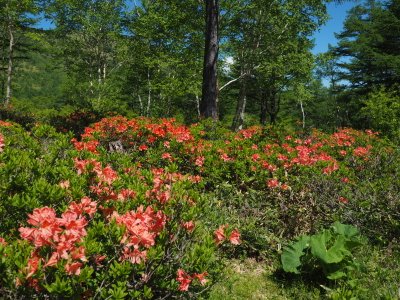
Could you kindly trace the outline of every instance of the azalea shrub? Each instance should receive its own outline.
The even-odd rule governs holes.
[[[362,131],[346,128],[332,134],[326,134],[316,130],[308,134],[291,132],[275,127],[266,127],[254,126],[235,133],[204,122],[185,127],[171,119],[154,120],[143,118],[129,120],[123,117],[115,117],[102,120],[87,128],[80,141],[73,140],[76,148],[94,153],[111,149],[128,155],[143,167],[167,166],[186,174],[190,174],[200,181],[200,186],[208,192],[212,192],[230,189],[230,198],[237,198],[239,202],[225,201],[238,212],[239,216],[245,215],[247,220],[255,215],[276,211],[279,217],[274,217],[271,223],[263,219],[264,226],[259,227],[257,215],[254,221],[255,227],[262,228],[282,237],[282,228],[285,237],[291,238],[300,234],[315,232],[319,229],[328,226],[338,219],[349,223],[362,225],[367,235],[387,242],[396,237],[399,227],[398,219],[393,212],[398,210],[398,203],[396,195],[399,191],[399,169],[394,162],[399,160],[399,149],[380,139],[378,133],[370,130]],[[376,221],[370,221],[387,215],[389,220],[381,220],[385,225],[378,228]],[[247,212],[240,199],[252,202]],[[385,181],[385,189],[380,185]],[[251,212],[254,208],[258,208],[256,212]],[[117,143],[118,149],[113,148]]]
[[[127,153],[112,153],[105,149],[94,151],[78,148],[75,140],[70,142],[71,136],[56,133],[50,126],[37,126],[30,132],[26,132],[17,125],[7,122],[1,122],[0,144],[2,201],[1,210],[0,271],[6,275],[1,278],[0,294],[12,298],[41,296],[91,298],[151,298],[185,294],[189,297],[205,292],[217,277],[220,266],[218,249],[225,244],[233,246],[240,244],[240,232],[231,225],[211,226],[201,219],[204,204],[196,187],[201,179],[196,176],[180,173],[171,166],[144,168]]]
[[[280,245],[301,234],[312,234],[336,221],[356,225],[364,235],[386,244],[393,241],[399,233],[398,171],[394,163],[399,157],[397,149],[379,138],[376,132],[342,129],[332,135],[316,131],[307,134],[290,132],[270,127],[253,127],[234,133],[205,122],[186,126],[172,119],[126,118],[118,116],[104,119],[85,128],[81,136],[59,133],[49,125],[36,125],[28,132],[15,123],[0,121],[0,262],[0,295],[8,298],[61,297],[129,299],[174,298],[204,298],[212,284],[221,278],[222,257],[240,255],[263,257],[279,252]]]

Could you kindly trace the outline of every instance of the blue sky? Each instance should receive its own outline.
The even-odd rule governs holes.
[[[328,21],[314,36],[315,42],[315,46],[313,50],[314,55],[315,54],[328,51],[328,44],[336,45],[337,41],[333,33],[340,33],[343,28],[343,23],[347,15],[347,13],[351,8],[360,3],[360,1],[355,2],[351,1],[352,2],[346,2],[342,4],[335,4],[331,3],[327,6],[330,17]]]

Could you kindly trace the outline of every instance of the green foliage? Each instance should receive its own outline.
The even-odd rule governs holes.
[[[400,76],[399,67],[400,58],[399,53],[400,46],[396,33],[400,27],[400,11],[396,0],[383,2],[373,0],[360,4],[351,9],[344,24],[344,30],[337,37],[339,41],[338,46],[330,48],[328,56],[334,55],[330,69],[326,70],[326,75],[330,77],[332,85],[330,90],[336,97],[336,109],[338,113],[337,120],[341,126],[350,126],[360,128],[374,127],[381,129],[383,134],[397,139],[398,134],[394,128],[398,127],[395,105],[392,110],[389,103],[393,103],[397,93],[391,91],[396,91]],[[388,95],[379,94],[381,89],[388,91]],[[390,121],[394,116],[394,122]]]
[[[369,94],[365,102],[364,101],[365,106],[362,110],[363,114],[371,120],[371,124],[373,128],[379,131],[383,134],[396,141],[400,141],[400,96],[396,92],[392,91],[388,91],[383,88],[381,88]]]
[[[298,241],[290,245],[285,248],[281,258],[283,269],[287,272],[295,273],[300,275],[300,271],[298,269],[302,264],[300,260],[303,255],[306,253],[303,251],[309,248],[310,237],[306,235],[302,235],[298,240]]]
[[[399,42],[394,32],[398,31],[400,24],[400,18],[397,0],[393,0],[383,4],[379,1],[368,1],[366,4],[358,5],[351,10],[344,24],[344,31],[338,35],[339,42],[338,47],[333,50],[339,57],[343,56],[352,57],[346,62],[340,63],[340,67],[344,68],[344,72],[340,72],[340,79],[349,81],[352,87],[365,95],[366,93],[371,92],[373,87],[382,85],[388,88],[394,87],[398,82],[399,76],[399,70],[398,66],[400,57],[398,56]]]
[[[59,112],[59,106],[62,102],[62,86],[66,79],[66,75],[60,63],[60,58],[51,53],[54,42],[54,38],[50,32],[34,32],[39,36],[35,43],[35,51],[31,51],[25,55],[25,59],[18,62],[17,69],[15,73],[13,88],[15,97],[12,102],[14,108],[18,111],[34,113],[41,113],[51,109],[57,109]]]
[[[66,192],[58,186],[61,178],[67,178],[72,176],[73,172],[70,168],[73,165],[64,158],[71,157],[71,147],[69,142],[70,136],[57,133],[51,126],[42,125],[33,128],[32,132],[28,133],[18,126],[6,127],[1,128],[1,132],[6,135],[7,147],[0,155],[2,166],[0,170],[0,191],[3,196],[0,205],[0,216],[2,220],[1,227],[4,232],[8,232],[16,227],[20,222],[26,218],[26,214],[31,212],[34,208],[58,203],[66,198]],[[76,181],[76,189],[79,189],[79,181]]]

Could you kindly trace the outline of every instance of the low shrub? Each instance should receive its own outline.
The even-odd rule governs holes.
[[[0,121],[0,243],[0,269],[5,275],[1,279],[0,296],[12,298],[57,297],[77,295],[81,298],[193,298],[206,297],[210,286],[219,279],[223,257],[252,257],[276,264],[281,245],[301,235],[311,236],[303,244],[315,245],[307,250],[313,263],[318,263],[327,276],[335,278],[345,275],[351,262],[350,236],[340,237],[341,226],[337,222],[334,228],[322,230],[336,221],[357,226],[362,234],[377,245],[395,245],[399,230],[398,203],[399,187],[398,148],[378,138],[375,132],[343,129],[331,135],[316,131],[306,136],[266,127],[253,127],[234,133],[206,122],[187,127],[172,119],[126,118],[118,116],[103,119],[82,129],[99,116],[77,114],[69,121],[73,132],[64,134],[47,125],[34,125],[28,133],[19,125]],[[332,261],[316,249],[317,240],[328,252],[335,244],[341,259]]]

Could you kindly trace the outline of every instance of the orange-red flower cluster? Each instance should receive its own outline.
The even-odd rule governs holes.
[[[83,174],[89,171],[94,172],[97,176],[97,178],[100,186],[102,184],[110,185],[118,178],[118,174],[109,166],[108,166],[104,168],[102,167],[100,162],[96,161],[95,159],[81,160],[80,160],[76,158],[74,159],[75,165],[76,170],[77,168],[78,175]]]
[[[34,227],[21,227],[19,230],[22,238],[31,242],[37,248],[33,252],[27,266],[28,273],[27,278],[31,277],[37,270],[39,262],[43,262],[45,267],[54,266],[62,259],[68,260],[65,266],[66,272],[71,275],[79,275],[81,267],[86,260],[85,253],[85,249],[79,245],[86,234],[85,228],[88,222],[84,215],[86,214],[91,218],[96,211],[97,202],[91,201],[88,197],[84,197],[80,203],[71,203],[67,210],[61,216],[61,218],[57,218],[55,210],[52,208],[46,207],[34,209],[33,213],[28,215],[28,223]],[[38,254],[38,250],[45,247],[51,248],[52,254],[48,260]]]
[[[177,276],[176,280],[180,283],[180,285],[178,289],[181,291],[188,291],[190,283],[196,278],[203,287],[208,281],[205,277],[209,274],[206,272],[202,272],[204,273],[190,275],[187,273],[182,269],[178,269],[177,272]]]
[[[75,149],[79,151],[86,150],[95,154],[98,154],[97,148],[99,144],[100,143],[96,140],[83,141],[79,142],[76,138],[74,138],[70,141],[74,144]]]
[[[226,238],[225,229],[229,226],[226,224],[224,225],[222,225],[216,230],[214,232],[215,241],[217,245],[221,244],[222,242],[226,240]],[[238,230],[239,229],[234,229],[229,236],[229,241],[234,245],[238,245],[241,243],[240,238],[241,235],[240,234]]]
[[[0,127],[8,127],[13,126],[13,124],[9,122],[0,120]]]
[[[195,223],[192,221],[187,221],[189,222],[184,222],[182,223],[182,227],[188,231],[188,232],[192,232],[193,231],[195,227]]]
[[[155,239],[164,228],[166,223],[167,218],[162,211],[155,212],[151,206],[147,207],[145,211],[142,205],[137,210],[128,212],[122,216],[115,212],[114,212],[113,216],[118,224],[125,226],[126,230],[121,242],[124,246],[123,253],[120,260],[127,260],[133,263],[139,264],[146,260],[147,250],[145,250],[155,245]]]
[[[5,145],[4,140],[3,134],[2,136],[0,133],[0,152],[2,152]]]
[[[370,150],[373,147],[369,145],[366,147],[359,147],[355,148],[353,152],[355,156],[361,157],[365,157],[369,154]]]

